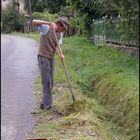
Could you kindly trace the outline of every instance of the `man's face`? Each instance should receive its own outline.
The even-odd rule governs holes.
[[[57,25],[56,32],[64,32],[66,30],[64,26],[63,25],[58,23]]]

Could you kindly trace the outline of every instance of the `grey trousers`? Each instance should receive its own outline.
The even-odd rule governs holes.
[[[41,104],[43,104],[45,108],[48,108],[52,106],[52,92],[53,86],[54,70],[54,60],[44,57],[38,55],[38,59],[40,71],[41,72],[42,84],[42,99]]]

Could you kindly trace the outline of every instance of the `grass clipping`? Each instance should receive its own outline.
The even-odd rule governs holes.
[[[41,99],[41,95],[40,78],[38,78],[36,82],[36,100],[37,102],[36,107],[36,111],[34,115],[38,120],[37,124],[30,135],[27,137],[32,138],[46,138],[49,140],[112,140],[112,136],[109,129],[107,128],[107,124],[105,123],[104,118],[102,115],[103,110],[98,106],[97,102],[93,99],[88,98],[84,96],[78,88],[74,87],[73,88],[74,95],[76,99],[74,103],[70,94],[70,92],[69,87],[65,84],[55,83],[53,93],[53,100],[54,104],[58,110],[59,112],[63,112],[61,116],[56,116],[47,111],[43,111],[39,109],[39,104]]]

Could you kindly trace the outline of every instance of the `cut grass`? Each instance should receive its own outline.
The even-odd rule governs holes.
[[[138,120],[139,116],[138,114],[139,104],[139,99],[138,92],[139,94],[138,76],[139,66],[137,58],[124,54],[120,51],[103,46],[97,47],[88,42],[86,38],[80,37],[72,37],[68,38],[64,38],[63,49],[65,56],[65,61],[74,89],[76,90],[80,87],[82,91],[76,91],[75,94],[79,100],[76,105],[69,102],[70,98],[70,94],[65,88],[68,87],[63,83],[66,83],[66,78],[62,66],[59,61],[59,57],[56,57],[55,80],[57,84],[55,91],[54,97],[54,101],[56,101],[56,105],[60,111],[64,112],[69,115],[57,120],[54,124],[58,129],[54,130],[58,133],[53,137],[53,133],[49,135],[50,139],[52,139],[58,136],[59,137],[55,139],[69,139],[73,140],[80,139],[90,139],[90,137],[84,135],[85,133],[81,130],[81,123],[83,120],[85,125],[82,126],[85,129],[88,123],[88,129],[91,129],[94,136],[93,135],[91,139],[109,140],[116,136],[120,140],[138,140],[139,138],[138,132],[139,132]],[[49,117],[47,113],[41,112],[40,116],[46,115],[45,118]],[[62,129],[65,125],[68,127],[67,132]],[[53,129],[47,130],[47,125],[45,133],[47,134],[47,131],[51,131],[53,132]],[[47,123],[47,120],[44,120],[44,122],[39,124]],[[40,88],[37,92],[37,94],[40,94]],[[41,128],[43,126],[38,126],[37,129]],[[82,131],[82,136],[78,130]],[[102,104],[105,107],[101,107]],[[69,118],[70,116],[70,120],[65,118]],[[65,94],[69,96],[64,96]],[[61,129],[63,134],[61,134]]]
[[[73,90],[75,94],[76,100],[74,103],[70,95],[70,92],[68,87],[67,84],[62,84],[55,82],[53,93],[54,104],[61,113],[62,111],[63,115],[61,116],[56,116],[47,111],[45,112],[40,110],[39,107],[41,96],[40,92],[41,88],[40,81],[41,83],[40,76],[36,81],[36,99],[37,97],[36,111],[35,116],[37,116],[38,120],[38,126],[36,127],[35,128],[30,136],[30,138],[46,138],[50,140],[112,140],[113,136],[110,130],[109,124],[106,123],[106,118],[104,117],[105,111],[101,106],[99,106],[96,100],[92,98],[84,97],[86,96],[82,95],[82,91],[77,87],[73,87]]]

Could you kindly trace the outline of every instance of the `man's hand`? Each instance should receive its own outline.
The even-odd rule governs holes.
[[[51,27],[54,31],[55,29],[55,23],[50,23],[49,27],[50,25],[50,29]]]
[[[62,63],[64,60],[64,54],[61,54],[60,56]]]
[[[64,62],[64,55],[62,51],[60,46],[58,46],[57,48],[56,46],[56,51],[62,62],[63,60]]]

